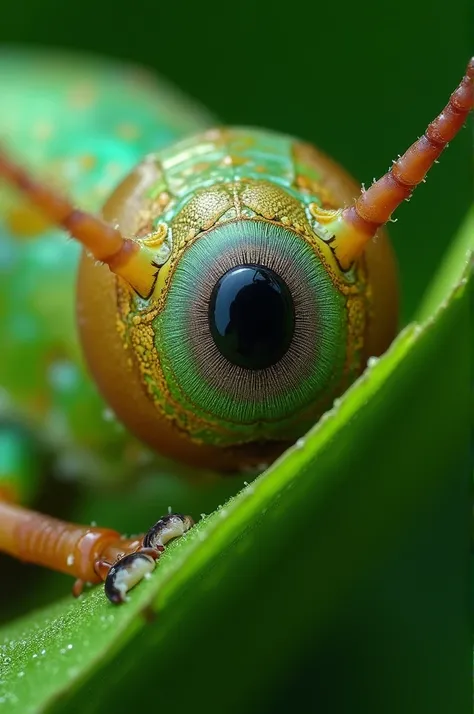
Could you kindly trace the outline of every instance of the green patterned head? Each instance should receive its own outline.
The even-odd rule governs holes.
[[[83,320],[82,332],[89,360],[106,396],[125,423],[156,448],[193,463],[202,462],[226,468],[266,460],[303,434],[362,371],[373,334],[368,323],[373,293],[365,257],[344,271],[321,230],[321,211],[331,216],[344,200],[344,190],[337,183],[337,170],[315,151],[287,137],[255,130],[213,130],[150,156],[121,184],[104,209],[105,217],[155,253],[156,276],[150,290],[140,294],[121,278],[109,276],[115,311],[114,336],[107,332],[107,344],[120,342],[120,346],[106,351],[103,326],[88,333],[87,320]],[[85,259],[81,278],[84,312],[90,315],[91,274],[101,270]],[[130,408],[139,390],[139,411]],[[326,179],[332,168],[332,183]],[[117,381],[122,385],[118,396]]]
[[[286,136],[252,129],[214,129],[149,155],[116,189],[103,209],[105,221],[76,207],[52,187],[37,181],[0,147],[0,175],[42,213],[13,205],[6,191],[7,220],[12,234],[24,237],[53,225],[67,231],[87,249],[80,270],[78,304],[79,327],[88,363],[104,396],[126,426],[157,450],[194,464],[233,468],[272,457],[309,428],[364,368],[369,356],[383,353],[397,328],[397,282],[393,255],[382,227],[404,200],[408,199],[464,123],[473,106],[474,62],[471,58],[464,75],[442,112],[380,179],[362,191],[341,168],[317,150]],[[147,146],[152,135],[159,145],[190,122],[195,111],[187,105],[152,100],[138,77],[121,71],[123,91],[117,93],[115,71],[99,77],[105,91],[97,91],[97,72],[91,85],[77,89],[75,75],[59,75],[46,95],[58,100],[42,102],[54,112],[33,126],[22,112],[25,72],[14,60],[5,85],[14,114],[6,115],[13,148],[29,147],[34,134],[39,153],[31,155],[32,165],[56,156],[52,171],[83,176],[86,204],[111,182],[109,148],[121,165],[128,165],[140,139]],[[100,133],[99,150],[83,155],[81,135],[68,131],[57,134],[53,113],[70,103],[78,111],[68,112],[74,129],[78,115],[89,140]],[[129,123],[116,125],[118,104],[127,96],[125,118],[148,117],[144,133]],[[27,73],[35,94],[43,96],[42,72]],[[62,157],[63,140],[73,153]],[[19,86],[15,67],[23,79]]]

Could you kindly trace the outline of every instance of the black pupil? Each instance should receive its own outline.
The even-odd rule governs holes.
[[[277,363],[287,351],[292,341],[295,323],[294,303],[288,286],[275,272],[265,266],[249,264],[235,267],[224,274],[215,285],[211,295],[209,307],[209,318],[210,330],[215,343],[222,355],[230,362],[243,368],[256,370],[267,368]]]

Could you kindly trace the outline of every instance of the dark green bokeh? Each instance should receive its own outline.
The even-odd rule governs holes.
[[[312,141],[346,166],[361,181],[368,183],[386,171],[392,159],[407,148],[442,107],[459,81],[473,47],[467,29],[472,18],[467,0],[455,0],[447,6],[442,0],[427,3],[402,0],[391,2],[342,0],[331,3],[303,2],[277,5],[269,0],[248,0],[171,3],[116,0],[83,0],[65,5],[61,0],[27,0],[2,3],[0,41],[59,46],[97,52],[142,63],[163,74],[209,107],[227,123],[262,126],[284,131]],[[397,212],[398,223],[390,226],[402,273],[403,320],[410,318],[472,198],[470,131],[465,131],[454,141],[415,198]]]

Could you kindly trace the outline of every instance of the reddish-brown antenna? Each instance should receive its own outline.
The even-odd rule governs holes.
[[[367,243],[375,234],[379,227],[388,221],[396,208],[409,197],[418,184],[422,182],[428,171],[445,148],[461,128],[474,105],[474,56],[468,64],[465,75],[446,106],[436,119],[430,123],[424,135],[415,142],[393,165],[389,172],[361,194],[354,205],[337,211],[328,211],[313,205],[311,211],[316,220],[320,223],[342,268],[347,269],[362,254]]]
[[[26,171],[10,160],[0,148],[0,175],[23,192],[47,217],[51,222],[65,229],[75,239],[82,243],[95,259],[108,265],[111,271],[125,279],[141,296],[149,295],[153,287],[157,269],[153,264],[154,254],[151,249],[137,241],[124,238],[119,231],[93,215],[76,209],[70,202],[48,187],[32,179]]]

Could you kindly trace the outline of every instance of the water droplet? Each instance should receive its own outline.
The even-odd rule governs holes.
[[[370,356],[367,362],[367,366],[370,368],[371,368],[375,367],[379,360],[379,358],[374,356]]]

